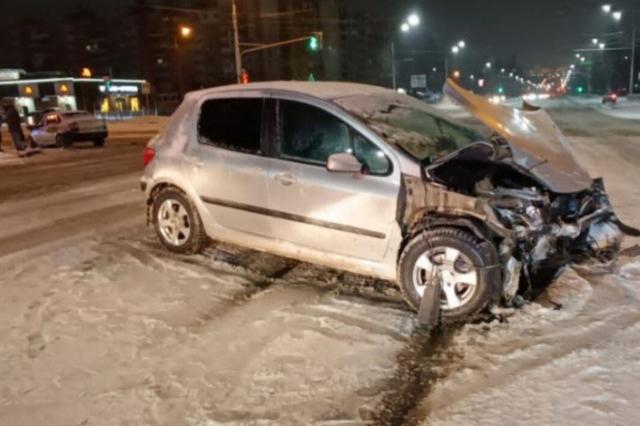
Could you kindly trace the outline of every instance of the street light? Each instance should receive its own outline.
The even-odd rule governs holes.
[[[607,14],[611,12],[612,8],[613,7],[609,4],[605,4],[601,6],[603,12]]]
[[[605,49],[606,46],[605,43],[599,43],[598,48],[599,46],[600,51],[601,50]]]
[[[486,62],[485,66],[487,69],[491,69],[492,67],[492,63],[488,61],[489,62]]]
[[[592,44],[597,45],[599,42],[598,38],[593,38],[592,40]]]
[[[466,42],[464,40],[460,40],[459,42],[458,40],[457,46],[461,49],[466,47]]]
[[[621,20],[623,15],[622,11],[616,11],[611,14],[614,20],[619,21]]]
[[[453,54],[458,54],[460,50],[461,49],[457,46],[453,46],[451,50]]]
[[[420,17],[415,13],[408,16],[406,21],[401,24],[400,29],[403,33],[408,33],[412,27],[417,27],[420,23]],[[398,89],[397,88],[397,77],[396,62],[395,43],[392,39],[391,44],[392,68],[392,81],[394,90]]]
[[[190,38],[192,34],[193,31],[191,27],[183,25],[181,26],[180,27],[180,36],[183,38]]]

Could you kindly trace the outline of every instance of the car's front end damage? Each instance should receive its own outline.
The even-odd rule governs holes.
[[[596,179],[588,190],[575,194],[554,194],[542,188],[533,187],[518,189],[495,185],[491,189],[484,188],[471,195],[463,194],[440,183],[429,182],[425,184],[423,180],[405,176],[408,202],[404,211],[403,221],[408,233],[440,226],[450,226],[463,228],[472,232],[478,237],[495,245],[498,257],[496,267],[501,273],[495,276],[502,280],[502,299],[507,304],[511,304],[518,293],[527,293],[533,283],[533,279],[539,272],[557,268],[562,265],[591,258],[612,259],[618,251],[624,234],[638,235],[637,231],[626,226],[616,217],[600,179]]]
[[[482,121],[494,130],[490,142],[473,143],[425,165],[422,179],[405,176],[406,203],[402,220],[409,234],[418,229],[440,226],[461,227],[494,244],[499,262],[495,266],[501,273],[503,302],[510,305],[519,293],[526,293],[532,288],[537,274],[542,271],[554,270],[563,265],[591,258],[612,259],[619,251],[624,234],[638,235],[638,231],[623,224],[615,214],[601,179],[593,179],[575,162],[563,138],[560,145],[536,145],[536,138],[553,136],[557,138],[562,136],[545,112],[535,111],[533,117],[501,107],[498,111],[485,110],[484,100],[459,88],[449,85],[447,90],[452,97],[479,115]],[[519,130],[524,130],[519,122],[514,132],[509,119],[514,117],[529,126],[525,130],[536,136],[525,138]]]

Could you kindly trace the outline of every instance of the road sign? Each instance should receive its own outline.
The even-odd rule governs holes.
[[[426,88],[427,86],[427,75],[425,74],[420,74],[416,75],[411,75],[411,80],[410,84],[412,89],[421,88]]]

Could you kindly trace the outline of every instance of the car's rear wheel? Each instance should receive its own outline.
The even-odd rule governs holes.
[[[194,205],[182,192],[174,188],[165,188],[155,198],[153,204],[153,221],[155,230],[162,244],[170,251],[183,254],[194,254],[202,252],[206,246],[208,239],[199,215]]]
[[[444,319],[455,321],[462,321],[466,320],[491,306],[496,297],[499,276],[491,266],[495,261],[495,249],[493,245],[481,242],[473,235],[460,229],[452,228],[439,228],[419,233],[405,248],[399,262],[399,280],[403,295],[410,306],[417,310],[420,306],[426,287],[439,281],[441,285],[441,312]]]
[[[61,134],[57,134],[55,140],[56,146],[62,148],[67,148],[71,147],[71,140],[67,137]]]

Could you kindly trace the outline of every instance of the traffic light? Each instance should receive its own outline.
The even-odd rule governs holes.
[[[313,32],[309,38],[308,41],[308,49],[312,52],[316,52],[322,49],[323,45],[323,33],[321,32]]]
[[[580,94],[582,94],[584,92],[584,88],[582,86],[578,86],[577,88],[577,92]]]
[[[250,80],[249,74],[246,69],[242,69],[241,76],[241,83],[244,84],[249,84]]]
[[[504,88],[501,86],[499,86],[498,89],[498,93],[500,94],[504,94]]]

